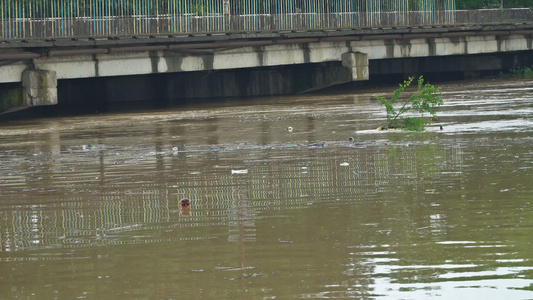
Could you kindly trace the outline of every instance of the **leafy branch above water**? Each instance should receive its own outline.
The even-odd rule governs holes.
[[[410,86],[415,77],[411,77],[403,82],[393,93],[389,100],[382,96],[375,95],[375,98],[381,102],[380,104],[386,108],[387,117],[388,125],[379,128],[386,129],[398,128],[415,131],[420,131],[424,130],[425,126],[431,122],[431,118],[424,117],[424,113],[430,114],[433,118],[437,118],[435,108],[443,104],[440,89],[428,83],[424,83],[424,79],[421,75],[418,79],[418,86],[416,91],[412,93],[410,97],[404,101],[400,107],[402,93]],[[406,116],[410,111],[421,115],[418,117]],[[396,106],[400,106],[397,110]]]

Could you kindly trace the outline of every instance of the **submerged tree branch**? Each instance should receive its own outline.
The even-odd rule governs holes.
[[[401,107],[397,110],[395,106],[399,101],[403,92],[410,86],[415,77],[411,77],[403,82],[393,93],[390,100],[382,96],[375,95],[375,98],[380,101],[380,104],[386,108],[387,118],[388,123],[386,127],[380,127],[385,129],[394,128],[402,128],[408,130],[412,130],[419,131],[423,130],[430,120],[424,117],[424,113],[428,113],[433,117],[437,117],[435,108],[443,104],[440,89],[428,83],[424,84],[424,79],[422,75],[418,79],[417,90],[406,100],[403,103]],[[419,113],[421,117],[406,117],[405,114],[413,111]]]

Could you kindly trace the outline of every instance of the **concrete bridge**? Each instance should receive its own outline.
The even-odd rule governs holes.
[[[129,35],[89,37],[47,36],[35,38],[3,38],[0,44],[0,112],[26,107],[64,103],[82,103],[133,101],[160,101],[195,98],[288,94],[308,91],[350,81],[368,80],[372,76],[392,74],[408,75],[448,72],[465,75],[533,65],[533,13],[528,9],[511,9],[507,10],[459,11],[453,13],[453,20],[431,24],[413,22],[407,25],[397,25],[385,22],[374,26],[339,28],[256,31],[217,31],[209,33]]]

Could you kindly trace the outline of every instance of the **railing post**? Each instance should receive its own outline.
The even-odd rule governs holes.
[[[230,0],[223,0],[224,14],[225,15],[229,16],[230,14]]]
[[[223,12],[224,26],[224,30],[227,31],[231,31],[230,24],[231,26],[231,20],[230,22],[231,16],[231,11],[230,0],[223,0]]]

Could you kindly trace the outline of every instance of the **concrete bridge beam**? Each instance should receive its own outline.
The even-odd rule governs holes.
[[[204,71],[215,71],[235,69],[289,66],[330,62],[342,62],[342,58],[345,53],[367,53],[368,60],[397,59],[407,58],[481,54],[533,50],[531,34],[462,36],[417,38],[411,33],[407,39],[398,34],[394,37],[381,35],[371,36],[375,39],[368,40],[364,35],[361,40],[329,41],[303,39],[293,40],[294,44],[284,43],[250,46],[243,42],[241,47],[218,48],[216,44],[205,43],[200,49],[174,49],[174,45],[153,47],[148,50],[140,47],[138,52],[127,52],[119,50],[125,47],[111,48],[107,50],[99,48],[83,49],[94,53],[84,55],[82,50],[61,50],[62,55],[55,53],[34,58],[30,61],[36,68],[56,71],[58,80],[85,78]],[[22,72],[28,68],[28,63],[23,61],[0,65],[0,83],[20,82]],[[105,50],[105,54],[95,50]],[[346,62],[350,67],[352,63]]]

